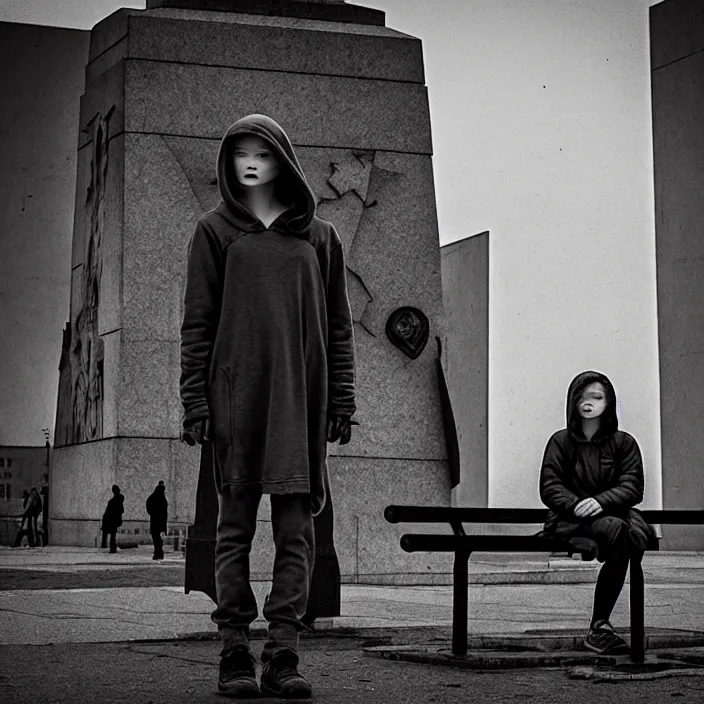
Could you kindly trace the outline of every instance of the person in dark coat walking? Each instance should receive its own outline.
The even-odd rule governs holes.
[[[24,510],[22,515],[20,527],[15,540],[14,547],[20,546],[23,536],[27,535],[29,547],[35,547],[38,537],[38,517],[42,512],[42,500],[36,487],[32,487],[30,491],[23,501]]]
[[[39,493],[40,493],[43,503],[42,510],[43,526],[42,530],[43,534],[42,539],[42,545],[48,545],[48,523],[49,501],[49,491],[47,485],[43,485]]]
[[[275,553],[272,587],[262,613],[268,622],[268,637],[262,652],[261,692],[272,697],[310,697],[311,685],[298,671],[298,637],[307,604],[315,552],[313,517],[322,510],[329,492],[326,442],[348,443],[355,410],[353,324],[346,283],[346,268],[342,242],[332,224],[316,217],[316,200],[285,131],[268,116],[253,114],[240,119],[225,132],[217,158],[217,179],[222,202],[199,219],[189,243],[183,322],[181,328],[181,398],[184,409],[182,439],[191,446],[212,436],[219,507],[215,561],[217,607],[212,617],[220,632],[222,645],[218,690],[230,696],[256,696],[260,693],[249,643],[249,627],[257,616],[257,604],[249,582],[249,558],[262,494],[269,494]]]
[[[113,496],[108,502],[102,518],[102,537],[101,548],[107,548],[107,539],[109,535],[110,553],[116,553],[116,536],[117,530],[122,524],[122,517],[124,510],[124,497],[120,492],[119,486],[114,484],[112,487]]]
[[[634,507],[643,500],[644,476],[641,454],[637,441],[628,433],[618,429],[615,391],[609,379],[601,373],[589,371],[579,374],[570,385],[567,397],[567,427],[554,433],[547,443],[540,472],[540,497],[550,510],[544,528],[545,534],[567,540],[590,539],[597,544],[596,558],[602,563],[595,588],[591,622],[585,643],[586,647],[600,654],[610,654],[629,651],[626,641],[615,633],[609,618],[623,587],[630,559],[641,559],[653,530]]]
[[[154,546],[154,551],[153,560],[159,560],[164,558],[163,545],[161,533],[167,533],[168,502],[165,496],[165,486],[163,481],[159,481],[158,485],[146,500],[146,510],[150,517],[150,531]]]

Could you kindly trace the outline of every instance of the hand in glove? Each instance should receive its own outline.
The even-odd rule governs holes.
[[[192,421],[184,426],[180,437],[181,441],[191,446],[205,442],[210,440],[210,423],[209,419],[202,419],[198,420]]]
[[[351,438],[351,425],[360,425],[355,421],[351,420],[349,416],[341,415],[331,414],[328,416],[327,433],[327,442],[334,442],[338,440],[340,445],[347,444]]]

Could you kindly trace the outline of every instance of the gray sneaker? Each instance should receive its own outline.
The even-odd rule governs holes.
[[[259,696],[259,690],[255,674],[255,661],[253,656],[246,646],[239,646],[221,656],[218,683],[218,692],[223,695],[236,698],[249,698]]]
[[[629,652],[629,647],[625,640],[616,634],[610,622],[606,620],[599,620],[592,625],[584,642],[585,647],[599,654],[621,654]]]
[[[271,661],[264,663],[261,678],[261,693],[266,696],[285,698],[309,698],[312,694],[312,688],[310,684],[297,670],[299,659],[296,653],[292,650],[287,649],[276,654]]]

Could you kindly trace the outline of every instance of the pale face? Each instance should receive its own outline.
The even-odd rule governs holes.
[[[603,385],[599,382],[595,382],[586,386],[583,391],[577,407],[580,416],[585,419],[599,418],[605,410],[607,405],[607,400],[606,391]]]
[[[248,187],[263,185],[271,182],[278,176],[280,169],[273,152],[268,143],[260,137],[247,135],[242,137],[237,140],[233,151],[235,172],[238,183],[243,186]]]

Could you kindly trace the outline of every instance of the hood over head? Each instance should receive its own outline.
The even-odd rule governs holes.
[[[616,410],[616,396],[614,388],[610,381],[604,374],[594,371],[586,371],[577,375],[572,381],[568,389],[566,410],[567,422],[567,427],[571,435],[580,439],[584,437],[581,428],[581,418],[577,410],[577,405],[581,398],[582,393],[585,387],[592,383],[599,382],[605,387],[607,404],[603,413],[600,417],[600,427],[594,438],[598,438],[610,435],[618,430],[618,420]]]
[[[255,135],[267,141],[271,146],[280,167],[280,172],[276,179],[277,195],[282,203],[289,206],[288,210],[277,220],[273,229],[297,235],[304,234],[316,211],[316,199],[307,181],[288,137],[282,127],[272,119],[262,114],[251,114],[242,118],[229,127],[222,139],[217,159],[217,180],[223,203],[218,207],[218,211],[240,229],[247,231],[262,230],[262,223],[239,201],[244,189],[237,181],[234,166],[233,150],[237,138],[243,135]]]

